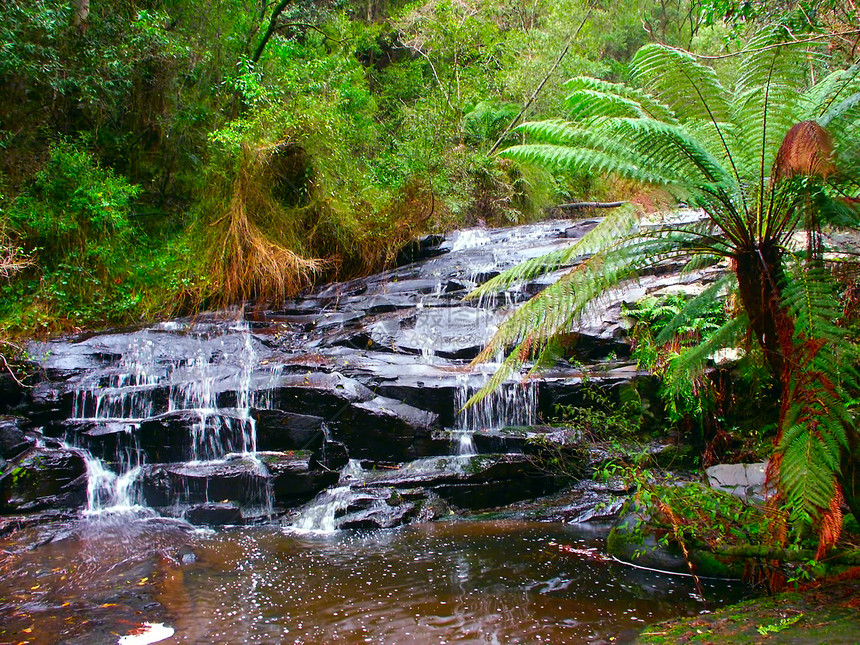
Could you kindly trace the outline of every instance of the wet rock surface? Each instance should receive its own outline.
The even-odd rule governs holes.
[[[351,487],[371,496],[352,525],[384,526],[437,515],[444,506],[477,509],[506,504],[554,490],[555,481],[535,469],[527,447],[540,418],[550,418],[557,405],[582,405],[584,382],[615,395],[634,381],[648,384],[630,363],[621,304],[670,287],[697,288],[720,275],[718,268],[680,276],[673,265],[606,299],[575,328],[577,358],[590,366],[560,364],[526,385],[512,380],[477,407],[461,413],[464,402],[486,382],[495,367],[473,368],[468,364],[512,309],[558,277],[564,269],[479,302],[462,300],[476,286],[520,262],[566,246],[592,229],[597,220],[565,220],[503,229],[474,229],[420,239],[401,252],[398,266],[375,276],[322,286],[269,311],[223,313],[167,322],[141,329],[122,330],[33,344],[29,350],[44,378],[25,393],[26,407],[15,402],[18,419],[0,419],[0,456],[7,462],[0,477],[6,511],[39,507],[54,498],[86,504],[86,483],[71,485],[77,478],[105,467],[113,476],[101,474],[105,486],[133,480],[126,503],[143,503],[207,523],[234,523],[236,508],[269,506],[275,516],[299,505],[338,482],[338,471],[353,460],[362,460],[364,480]],[[25,494],[10,475],[36,443],[35,435],[63,441],[51,476],[57,481]],[[417,460],[452,457],[438,472],[409,472]],[[478,452],[469,472],[454,466],[457,452]],[[585,511],[570,511],[569,518],[583,518]],[[423,502],[407,491],[425,491]],[[506,426],[522,426],[522,431],[501,431]]]
[[[62,448],[33,447],[8,464],[0,478],[0,506],[4,513],[16,513],[38,511],[50,508],[74,507],[86,504],[87,492],[86,464],[80,451]]]

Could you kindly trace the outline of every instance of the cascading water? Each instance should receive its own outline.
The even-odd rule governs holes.
[[[141,509],[142,505],[137,481],[141,470],[139,466],[131,468],[118,475],[105,466],[101,460],[92,456],[85,452],[85,456],[87,468],[87,513],[99,513],[103,511],[120,512]]]
[[[466,408],[466,403],[488,380],[489,376],[477,377],[469,374],[459,375],[455,401],[458,412],[456,425],[452,433],[457,447],[457,454],[464,455],[475,454],[474,435],[478,432],[497,430],[507,426],[526,426],[534,424],[537,419],[537,385],[531,381],[507,381],[476,404]]]
[[[196,464],[221,463],[227,458],[252,461],[251,473],[266,471],[265,465],[256,458],[256,426],[251,409],[270,407],[270,391],[279,373],[278,366],[263,372],[247,322],[239,321],[227,327],[214,324],[200,327],[160,329],[161,334],[181,332],[182,346],[177,351],[147,330],[135,334],[124,349],[116,367],[106,377],[97,375],[83,381],[72,394],[72,420],[80,431],[66,437],[86,457],[88,477],[88,511],[139,507],[142,502],[137,480],[145,463],[145,451],[140,448],[138,432],[142,423],[150,419],[170,418],[183,413],[191,417],[188,445],[188,468]],[[87,449],[106,435],[112,436],[115,449],[99,458],[95,457]],[[259,500],[264,512],[271,514],[272,503],[270,486],[247,496]],[[179,505],[189,494],[180,486],[173,501]],[[219,400],[225,393],[236,396],[229,406],[220,405]],[[269,478],[266,472],[253,480]]]
[[[208,512],[202,505],[231,506],[235,513],[257,505],[270,509],[275,495],[280,509],[297,505],[332,483],[337,468],[349,457],[360,457],[380,469],[406,469],[429,455],[447,457],[431,465],[445,476],[482,459],[464,459],[483,451],[516,454],[519,444],[498,432],[480,440],[475,434],[535,423],[537,385],[512,380],[470,409],[455,413],[488,380],[492,365],[476,370],[467,365],[510,312],[510,307],[545,285],[533,281],[478,300],[463,299],[469,291],[525,257],[563,246],[567,224],[543,224],[512,230],[477,229],[461,232],[448,243],[439,237],[427,256],[369,278],[330,285],[284,303],[284,310],[254,316],[255,335],[244,320],[228,324],[203,315],[193,322],[169,322],[134,332],[90,336],[75,342],[79,349],[52,342],[46,349],[46,368],[58,370],[73,415],[45,429],[100,458],[91,464],[90,509],[134,503],[137,487],[146,503],[167,513]],[[266,454],[258,459],[257,422]],[[272,391],[278,391],[276,410],[270,401]]]
[[[305,532],[330,533],[336,530],[337,515],[346,510],[352,498],[352,491],[351,484],[363,478],[364,472],[358,460],[350,460],[341,471],[337,486],[320,493],[316,498],[306,505],[298,519],[291,525],[292,529]]]

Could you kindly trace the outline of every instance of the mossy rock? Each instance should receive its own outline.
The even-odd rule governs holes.
[[[667,545],[660,544],[654,534],[641,532],[633,529],[638,519],[633,515],[626,515],[618,525],[612,528],[607,538],[607,552],[617,559],[640,566],[678,573],[690,573],[690,567],[686,560],[680,547],[671,539]],[[720,557],[707,550],[690,548],[690,560],[696,575],[716,578],[741,579],[744,569],[744,564],[736,559]]]

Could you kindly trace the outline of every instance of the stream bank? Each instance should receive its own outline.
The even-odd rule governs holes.
[[[860,629],[860,569],[853,569],[843,575],[809,584],[801,590],[727,606],[699,616],[652,625],[645,629],[636,641],[637,645],[665,645],[683,643],[694,643],[714,645],[740,645],[766,643],[793,645],[852,645],[857,642]]]

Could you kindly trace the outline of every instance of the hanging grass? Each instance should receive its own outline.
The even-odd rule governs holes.
[[[229,201],[225,212],[209,225],[207,250],[211,290],[211,305],[218,307],[250,301],[260,304],[280,301],[311,285],[320,272],[332,266],[332,260],[303,257],[298,233],[302,223],[298,214],[302,209],[288,206],[274,194],[282,183],[274,180],[270,163],[279,147],[253,149],[243,144],[240,164],[231,185]]]

